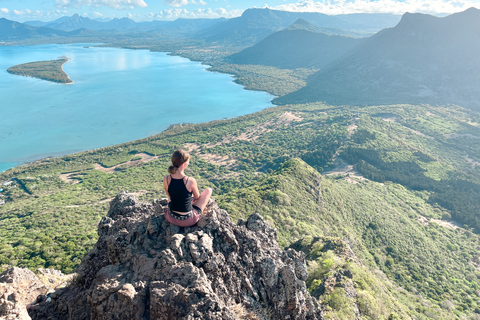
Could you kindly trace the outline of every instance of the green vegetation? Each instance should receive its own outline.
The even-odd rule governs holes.
[[[415,316],[419,319],[480,319],[480,222],[479,217],[480,175],[480,116],[456,106],[441,107],[407,105],[362,107],[307,104],[276,107],[238,118],[207,123],[177,125],[158,135],[116,146],[36,162],[0,173],[0,182],[15,180],[13,185],[2,187],[5,205],[0,206],[0,269],[10,265],[29,267],[52,267],[70,273],[96,241],[96,224],[107,213],[109,201],[121,190],[129,190],[145,201],[165,196],[162,184],[172,150],[181,147],[190,149],[193,157],[188,173],[196,177],[201,187],[212,187],[217,201],[235,219],[244,219],[255,210],[278,229],[279,244],[306,252],[310,276],[307,283],[310,291],[326,305],[325,316],[330,319],[401,319]],[[196,50],[201,44],[192,44],[192,49],[186,50],[183,43],[159,45],[132,41],[131,45],[119,44],[115,46],[164,50],[212,65],[210,70],[234,74],[237,82],[252,90],[263,90],[279,96],[298,90],[313,71],[304,69],[290,70],[261,66],[246,66],[227,64],[221,61],[223,57],[242,48],[211,48]],[[332,285],[338,274],[344,274],[339,286]]]
[[[7,69],[8,73],[41,79],[58,83],[71,83],[73,82],[63,70],[63,65],[70,59],[66,58],[59,58],[61,59],[46,61],[39,61],[26,63],[13,66]]]
[[[457,310],[474,310],[480,304],[479,278],[480,274],[475,266],[479,258],[480,238],[467,230],[444,227],[434,220],[422,224],[423,217],[440,217],[445,213],[428,204],[414,193],[397,184],[391,183],[380,184],[369,181],[348,182],[343,179],[325,178],[302,161],[293,159],[285,162],[283,166],[254,186],[249,188],[242,193],[221,197],[221,205],[236,216],[245,218],[243,208],[247,208],[247,213],[255,210],[277,227],[280,240],[290,243],[297,237],[304,234],[345,239],[350,243],[357,256],[373,270],[378,268],[398,285],[411,292],[426,297],[435,304],[440,304],[445,301],[453,301]],[[306,256],[319,266],[310,270],[311,281],[318,279],[324,280],[329,270],[338,264],[334,255],[323,255],[325,245],[317,244],[311,246]]]
[[[462,200],[456,192],[441,193],[427,184],[415,188],[414,181],[442,182],[450,185],[458,181],[476,186],[480,185],[477,166],[480,156],[476,137],[480,137],[478,116],[463,109],[422,106],[335,107],[317,104],[276,107],[242,117],[203,124],[177,125],[158,135],[116,146],[45,160],[14,168],[0,175],[0,182],[14,178],[19,187],[5,187],[6,204],[0,207],[0,262],[5,265],[56,267],[69,273],[95,241],[96,224],[108,209],[108,201],[123,189],[133,192],[146,201],[164,196],[162,184],[172,150],[179,147],[190,149],[193,157],[188,174],[196,176],[201,187],[213,186],[215,199],[234,219],[245,218],[255,210],[277,228],[280,245],[287,246],[301,240],[306,235],[319,238],[305,248],[310,268],[309,288],[313,291],[338,270],[351,270],[353,285],[358,294],[354,301],[339,288],[318,295],[334,318],[350,319],[352,300],[356,303],[366,319],[404,318],[404,314],[416,315],[420,319],[454,319],[466,314],[475,317],[475,310],[480,311],[480,239],[473,224],[459,228],[447,222],[452,217],[463,223],[476,214],[461,206],[451,209],[443,204]],[[360,260],[353,263],[323,245],[327,239],[348,243]],[[340,156],[352,162],[359,172],[343,170]],[[383,285],[389,289],[385,296],[379,293]],[[137,161],[146,154],[150,162]],[[348,302],[350,308],[340,307]]]
[[[276,96],[282,96],[295,91],[305,86],[307,77],[314,73],[316,69],[306,69],[302,68],[293,70],[276,68],[272,66],[252,65],[244,65],[221,63],[216,63],[207,70],[231,74],[235,75],[235,82],[242,85],[249,90],[256,90],[268,92]]]

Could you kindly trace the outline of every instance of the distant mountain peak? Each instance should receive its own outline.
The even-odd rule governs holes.
[[[321,28],[312,24],[309,22],[301,18],[298,18],[295,22],[285,29],[286,30],[304,30],[314,32],[321,32]]]
[[[299,18],[292,24],[297,25],[312,25],[309,22],[302,18]]]
[[[477,14],[480,14],[480,9],[473,7],[471,7],[466,10],[460,13],[467,14],[473,13]]]
[[[305,26],[310,27],[308,26],[313,26],[312,24],[302,18],[298,18],[291,26]]]
[[[325,101],[331,104],[399,104],[403,103],[456,104],[476,110],[480,109],[479,97],[480,91],[473,83],[480,83],[480,65],[478,60],[480,25],[480,10],[476,9],[469,10],[441,18],[426,14],[412,13],[404,14],[397,26],[383,30],[368,39],[363,45],[358,47],[340,60],[334,62],[310,77],[307,85],[298,91],[274,100],[274,103],[302,103],[316,101]]]
[[[401,26],[413,23],[416,23],[430,21],[440,19],[442,19],[428,14],[405,12],[407,13],[403,14],[401,19],[397,26]]]

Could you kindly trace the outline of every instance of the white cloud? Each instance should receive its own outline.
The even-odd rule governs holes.
[[[472,7],[480,8],[480,3],[467,0],[444,1],[434,0],[404,0],[406,1],[393,0],[325,0],[321,2],[310,0],[304,0],[296,3],[281,5],[271,8],[273,9],[296,12],[319,12],[327,14],[367,13],[391,13],[402,14],[406,12],[415,12],[435,14],[438,13],[452,13],[462,11]]]
[[[206,5],[206,2],[202,0],[163,0],[163,3],[171,7],[178,8],[189,4],[198,5]]]
[[[3,13],[8,14],[9,13],[9,9],[5,8],[0,8],[0,12]]]
[[[202,9],[200,8],[190,11],[186,9],[176,8],[174,9],[167,9],[163,10],[156,14],[150,14],[149,18],[164,20],[174,20],[178,18],[187,18],[192,19],[203,18],[212,19],[224,17],[225,18],[232,18],[240,16],[243,12],[243,10],[231,10],[229,11],[223,8],[218,8],[214,10],[210,8]]]
[[[105,15],[99,12],[93,12],[92,15],[94,18],[104,18],[105,16]]]
[[[28,9],[23,9],[25,10],[13,10],[13,13],[16,15],[29,15],[33,12],[32,11]]]
[[[148,7],[147,3],[143,0],[55,0],[57,7],[72,7],[77,8],[83,6],[102,7],[104,6],[116,9],[132,9],[136,7]]]

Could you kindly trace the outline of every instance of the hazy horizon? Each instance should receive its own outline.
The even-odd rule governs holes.
[[[337,1],[316,1],[310,0],[302,1],[270,0],[259,6],[257,1],[249,0],[245,1],[235,0],[212,1],[208,0],[167,0],[154,2],[150,0],[97,0],[93,1],[81,0],[53,0],[40,2],[33,0],[28,0],[20,2],[13,0],[2,0],[0,4],[0,17],[21,22],[36,20],[43,21],[52,21],[64,16],[71,16],[76,14],[93,19],[129,18],[137,22],[157,20],[174,20],[178,18],[207,18],[211,19],[220,18],[232,18],[240,16],[247,8],[267,8],[295,12],[317,12],[332,15],[354,13],[383,13],[402,14],[406,12],[423,13],[437,15],[444,15],[463,11],[471,7],[480,8],[480,0],[439,1],[435,0],[412,0],[408,1],[392,0],[383,0],[375,1],[363,0],[347,1],[343,0]]]

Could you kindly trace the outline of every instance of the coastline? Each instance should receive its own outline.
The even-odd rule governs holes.
[[[63,67],[70,59],[71,58],[66,57],[66,59],[61,65],[61,67],[60,65],[62,71],[66,76],[70,82],[65,83],[61,83],[64,84],[68,85],[70,84],[74,84],[74,82],[64,70]]]
[[[96,148],[92,148],[71,150],[59,151],[51,153],[46,152],[38,157],[33,155],[23,159],[2,163],[5,164],[9,163],[11,164],[15,163],[15,165],[0,172],[0,174],[9,170],[9,169],[21,167],[51,159],[83,152],[97,151],[101,149],[122,145],[147,139],[176,127],[192,124],[191,120],[183,123],[175,122],[169,123],[164,129],[156,131],[156,134],[149,134],[140,138],[126,140],[122,142],[103,145]],[[240,85],[241,90],[248,91],[255,91],[267,93],[269,96],[269,101],[276,96],[266,91],[258,90],[250,90],[241,84],[237,82],[233,78],[232,74],[211,70],[209,67],[213,65],[197,59],[191,59],[190,57],[170,52],[172,51],[159,51],[148,48],[141,48],[147,50],[154,54],[159,53],[165,54],[173,56],[178,56],[191,62],[200,64],[206,66],[202,70],[212,73],[228,75],[230,79],[229,81],[236,85]],[[204,124],[215,121],[222,121],[226,119],[232,119],[254,113],[269,108],[273,107],[276,105],[269,104],[258,110],[248,112],[248,113],[229,116],[224,116],[217,119],[214,119],[198,122]],[[61,67],[63,72],[63,66],[71,59],[67,57],[62,57]],[[118,49],[122,49],[137,50],[128,47],[106,46],[107,47]],[[72,84],[70,83],[61,83],[64,84]]]
[[[8,68],[7,71],[8,73],[21,76],[30,77],[51,82],[62,84],[72,84],[73,82],[63,68],[63,65],[71,59],[67,57],[61,57],[55,60],[45,60],[29,62],[16,65]]]

